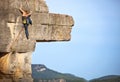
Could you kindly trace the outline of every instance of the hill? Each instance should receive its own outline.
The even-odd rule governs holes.
[[[88,82],[83,78],[82,78],[75,76],[71,74],[66,74],[57,72],[52,70],[48,68],[44,65],[38,64],[33,64],[32,67],[32,77],[34,78],[34,82],[38,82],[40,80],[48,80],[59,79],[63,79],[67,82]]]
[[[94,79],[89,81],[90,82],[120,82],[120,75],[108,75],[110,76],[106,76]]]

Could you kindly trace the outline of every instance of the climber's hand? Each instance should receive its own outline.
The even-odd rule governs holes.
[[[22,4],[21,3],[20,8],[22,8]]]

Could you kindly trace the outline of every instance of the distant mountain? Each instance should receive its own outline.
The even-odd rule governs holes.
[[[106,76],[94,79],[89,81],[90,82],[120,82],[120,75],[108,75],[110,76]]]
[[[65,82],[88,82],[83,78],[82,78],[75,76],[71,74],[65,74],[54,71],[48,68],[44,65],[38,64],[33,64],[32,67],[32,77],[34,78],[34,82],[38,82],[38,80],[48,80],[59,79],[63,79],[67,81]],[[61,80],[60,82],[62,82]]]

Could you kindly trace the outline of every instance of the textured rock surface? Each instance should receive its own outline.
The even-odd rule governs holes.
[[[37,42],[41,42],[60,41],[69,41],[71,37],[70,32],[71,34],[72,25],[73,27],[74,22],[72,17],[68,15],[59,14],[49,13],[48,7],[47,6],[44,0],[29,0],[29,2],[28,3],[24,2],[27,0],[0,0],[0,30],[1,28],[0,33],[0,79],[7,78],[9,78],[6,80],[15,79],[13,80],[20,78],[31,78],[31,55],[35,48],[35,43]],[[30,10],[34,11],[31,17],[33,24],[32,26],[29,26],[29,31],[30,39],[28,40],[26,39],[24,31],[25,30],[21,31],[22,27],[21,20],[21,14],[19,11],[20,4],[22,4],[23,5],[23,9]],[[29,80],[29,82],[31,81],[33,80]],[[18,35],[19,33],[19,37]]]

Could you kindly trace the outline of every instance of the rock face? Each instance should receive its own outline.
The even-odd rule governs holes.
[[[72,28],[71,28],[74,24],[73,18],[71,16],[67,15],[50,13],[49,12],[48,8],[44,0],[0,0],[0,42],[0,79],[5,79],[3,78],[13,81],[18,81],[18,79],[28,79],[24,82],[31,82],[32,80],[27,80],[30,79],[31,77],[31,57],[33,50],[34,52],[36,42],[41,42],[60,41],[69,41],[71,37],[70,33]],[[22,3],[22,5],[24,10],[32,10],[33,12],[31,18],[33,22],[33,25],[30,25],[28,29],[29,31],[30,39],[28,40],[26,39],[23,27],[21,21],[21,14],[19,10],[19,8]]]

